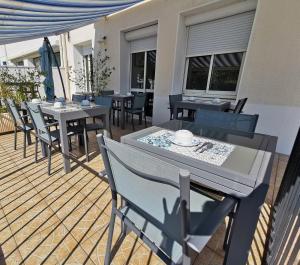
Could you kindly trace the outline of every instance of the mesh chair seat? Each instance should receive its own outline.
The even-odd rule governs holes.
[[[179,219],[173,216],[179,214],[178,208],[173,213],[171,209],[166,209],[170,215],[168,219],[161,220],[157,220],[153,217],[139,210],[135,207],[130,205],[122,208],[121,212],[125,218],[129,220],[149,239],[176,264],[179,263],[182,256],[182,247],[180,243],[180,238],[178,238],[178,233],[175,233],[181,225],[178,221]],[[191,191],[190,195],[191,211],[191,234],[196,235],[202,224],[206,222],[210,214],[216,209],[220,202],[198,193]],[[207,240],[209,240],[209,236]]]
[[[49,132],[52,143],[53,142],[59,141],[60,137],[60,131],[59,129],[55,129],[57,130],[49,131]],[[46,133],[40,132],[39,136],[43,141],[48,142],[49,140],[48,135]],[[68,128],[68,136],[71,136],[73,135],[78,132],[74,129],[76,128]]]

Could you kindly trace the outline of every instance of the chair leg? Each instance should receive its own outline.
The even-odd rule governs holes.
[[[14,150],[16,150],[17,142],[17,129],[15,126],[14,135]]]
[[[38,143],[39,141],[37,137],[36,136],[35,143],[35,163],[37,163],[37,159],[38,147]]]
[[[26,131],[24,131],[24,135],[23,142],[24,146],[23,147],[23,158],[26,158],[26,139],[27,135]]]
[[[229,239],[232,225],[233,219],[233,213],[230,213],[229,215],[228,226],[226,230],[226,231],[223,244],[223,250],[225,250],[226,251],[228,244]]]
[[[134,122],[134,115],[133,113],[131,118],[132,124],[132,130],[135,131]]]
[[[145,129],[146,128],[147,128],[146,114],[144,114]]]
[[[86,128],[84,128],[83,136],[84,138],[84,145],[86,157],[86,162],[89,162],[88,148],[87,133]]]
[[[112,212],[109,226],[109,231],[107,243],[106,250],[104,265],[110,265],[111,261],[111,249],[113,237],[114,228],[115,220],[115,213]]]
[[[47,149],[48,161],[48,174],[50,177],[51,171],[51,147],[49,144]]]
[[[119,111],[117,109],[117,126],[119,126]]]

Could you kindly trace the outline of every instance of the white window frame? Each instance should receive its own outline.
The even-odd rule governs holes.
[[[153,89],[146,89],[146,82],[147,64],[147,52],[152,51],[158,52],[157,51],[157,49],[144,49],[140,51],[138,51],[130,52],[130,91],[135,92],[152,92],[153,94],[155,87],[155,82],[154,80],[154,85]],[[143,80],[144,80],[143,84],[143,88],[133,88],[132,85],[132,54],[138,53],[142,53],[143,52],[144,54],[144,69]],[[155,69],[156,67],[156,61],[155,63]]]
[[[236,97],[238,93],[240,80],[243,71],[245,58],[246,56],[246,50],[235,50],[233,51],[221,51],[211,53],[195,54],[186,57],[185,68],[184,80],[183,87],[184,94],[190,95],[201,96],[213,97],[218,96],[229,96]],[[242,60],[240,68],[239,74],[235,91],[219,91],[215,90],[211,91],[209,88],[210,87],[211,77],[213,65],[214,57],[215,55],[231,53],[239,53],[242,52],[243,54]],[[206,88],[205,90],[192,90],[186,89],[188,71],[189,63],[189,59],[193,57],[199,57],[201,56],[211,56],[207,83]]]

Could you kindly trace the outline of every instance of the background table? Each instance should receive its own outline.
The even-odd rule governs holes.
[[[119,94],[115,94],[113,95],[107,95],[111,97],[112,97],[114,101],[116,101],[120,102],[121,106],[120,105],[121,117],[121,129],[124,129],[125,127],[125,103],[134,98],[134,96],[132,95],[125,95]]]
[[[230,109],[230,105],[231,105],[230,101],[225,101],[215,102],[212,100],[197,100],[193,101],[189,100],[181,100],[183,101],[178,101],[174,103],[174,107],[173,111],[174,115],[174,119],[177,119],[178,117],[178,109],[185,109],[192,110],[203,109],[219,111],[224,111],[228,109]]]
[[[268,190],[272,166],[273,156],[276,148],[277,138],[272,136],[260,134],[251,134],[217,128],[204,127],[198,124],[177,120],[173,120],[164,124],[158,126],[154,126],[122,137],[121,141],[126,144],[130,145],[147,153],[191,172],[191,180],[194,184],[207,187],[227,195],[235,197],[239,202],[233,225],[229,248],[225,257],[225,264],[245,264],[247,259],[258,220],[260,212],[260,208],[263,204]],[[196,135],[236,145],[235,149],[221,166],[217,166],[158,147],[138,141],[138,139],[163,129],[167,129],[175,131],[181,129],[187,129],[191,131]]]
[[[85,118],[98,116],[102,115],[105,116],[105,128],[110,132],[109,110],[110,111],[109,107],[96,105],[86,106],[81,106],[77,104],[67,104],[65,108],[59,109],[55,109],[52,103],[43,103],[40,105],[43,113],[49,115],[53,116],[53,118],[59,122],[60,135],[61,147],[63,155],[63,159],[64,169],[67,174],[71,171],[70,163],[69,146],[67,128],[67,121],[77,120]],[[21,108],[26,110],[25,105],[21,103]]]

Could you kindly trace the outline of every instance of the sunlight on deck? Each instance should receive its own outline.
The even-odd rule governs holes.
[[[111,197],[109,188],[107,183],[83,168],[72,163],[73,171],[64,175],[61,154],[57,153],[53,155],[52,169],[53,175],[47,176],[47,160],[41,160],[36,164],[34,160],[34,148],[32,144],[28,149],[27,159],[22,158],[22,144],[19,145],[17,151],[13,150],[13,134],[0,135],[0,181],[1,185],[0,196],[0,241],[1,247],[0,264],[104,264],[104,259],[111,205],[110,206]],[[270,207],[279,186],[287,161],[286,156],[276,155],[273,169],[271,185],[268,195],[267,201],[262,209],[259,222],[253,242],[248,264],[261,264],[269,217]],[[112,264],[163,264],[140,240],[138,240],[133,234],[129,234],[116,255]],[[222,247],[226,227],[224,223],[201,254],[196,256],[193,264],[210,265],[221,265],[224,255]],[[91,135],[90,148],[94,158],[87,164],[98,172],[104,167],[99,155],[94,135]],[[115,242],[120,232],[120,226],[116,226],[115,237]],[[22,143],[22,135],[18,132],[19,143]],[[121,132],[116,132],[114,137],[119,138]],[[75,153],[79,151],[75,149]]]

